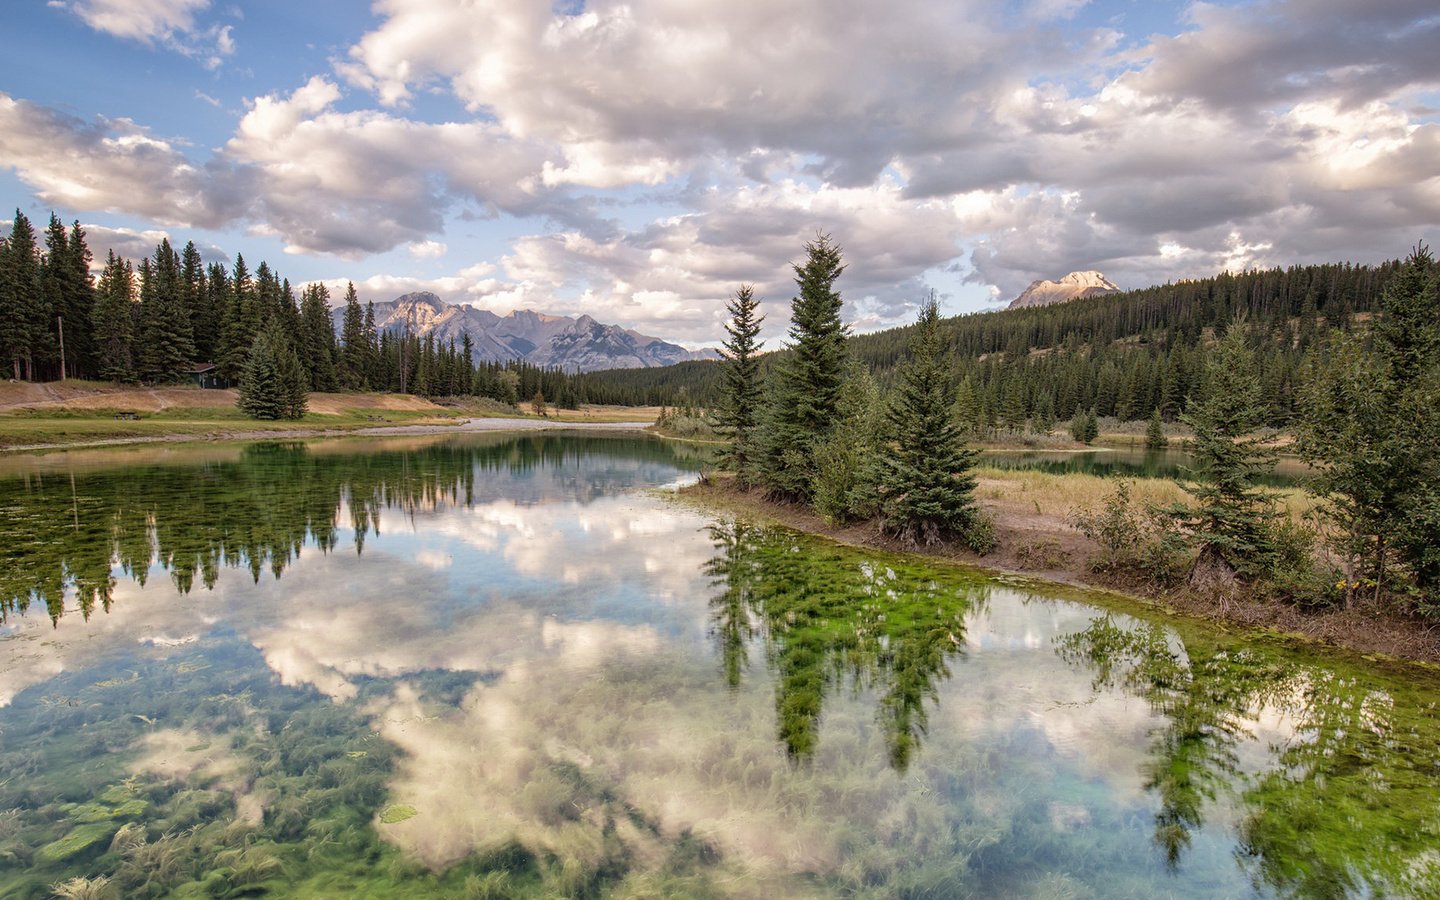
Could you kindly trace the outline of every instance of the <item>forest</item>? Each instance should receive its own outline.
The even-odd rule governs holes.
[[[242,255],[230,265],[204,262],[192,241],[178,251],[165,239],[138,264],[108,253],[98,281],[92,276],[92,255],[78,221],[67,228],[53,213],[42,235],[18,210],[10,234],[0,245],[0,357],[16,380],[53,381],[62,377],[150,383],[187,382],[198,365],[213,363],[221,384],[240,384],[258,336],[273,327],[281,354],[292,353],[300,389],[394,391],[430,397],[476,395],[514,404],[540,396],[563,408],[585,403],[710,407],[717,400],[721,374],[715,362],[689,362],[662,368],[568,374],[521,363],[473,363],[467,347],[415,335],[376,332],[373,310],[350,290],[339,301],[343,314],[339,335],[330,325],[331,294],[322,283],[296,288],[263,260],[252,272]],[[1399,262],[1339,263],[1231,273],[1050,306],[962,315],[941,321],[941,359],[958,378],[958,415],[973,434],[1043,430],[1091,408],[1102,418],[1175,421],[1200,386],[1208,353],[1239,316],[1261,372],[1268,424],[1282,428],[1294,417],[1301,374],[1330,331],[1364,330]],[[882,393],[889,389],[915,329],[911,326],[847,338],[849,355],[872,372]],[[759,361],[768,372],[788,351],[772,347]]]

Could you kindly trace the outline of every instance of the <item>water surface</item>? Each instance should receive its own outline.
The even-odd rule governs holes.
[[[979,465],[1007,469],[1030,469],[1059,474],[1076,472],[1111,477],[1185,479],[1194,463],[1193,457],[1182,449],[1145,450],[1142,445],[1079,451],[1012,450],[987,450],[981,456]],[[1281,455],[1271,471],[1263,474],[1257,482],[1274,487],[1286,487],[1301,484],[1310,471],[1296,456]]]
[[[641,437],[544,435],[447,437],[77,453],[6,460],[0,482],[0,896],[46,896],[67,878],[104,878],[114,896],[214,896],[247,892],[328,896],[917,896],[1149,897],[1426,895],[1440,889],[1435,680],[1109,612],[1081,594],[831,544],[703,513],[652,490],[685,482],[699,465],[682,446]]]

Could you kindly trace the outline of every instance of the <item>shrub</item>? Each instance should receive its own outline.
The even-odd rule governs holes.
[[[1115,490],[1104,500],[1099,510],[1083,509],[1071,514],[1070,524],[1100,546],[1102,555],[1091,563],[1092,572],[1115,574],[1138,574],[1157,586],[1168,586],[1178,579],[1181,567],[1181,554],[1174,535],[1165,527],[1163,519],[1152,511],[1138,509],[1131,497],[1132,482],[1122,478],[1116,482]]]

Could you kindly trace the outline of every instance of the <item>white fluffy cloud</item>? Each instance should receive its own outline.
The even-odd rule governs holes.
[[[210,7],[210,0],[71,0],[52,0],[51,6],[68,9],[93,29],[124,39],[135,40],[146,44],[163,46],[199,60],[208,68],[217,68],[225,58],[233,55],[236,49],[231,25],[202,27],[197,24],[196,15]]]
[[[418,285],[498,310],[504,303],[591,314],[679,339],[713,340],[726,296],[744,281],[775,302],[790,297],[788,264],[817,231],[830,231],[847,250],[849,314],[863,329],[904,319],[938,269],[987,285],[1003,300],[1034,278],[1097,267],[1128,287],[1234,266],[1396,256],[1440,223],[1440,126],[1427,102],[1440,87],[1439,21],[1426,1],[1266,0],[1240,7],[1191,4],[1178,32],[1136,43],[1110,28],[1082,26],[1083,0],[1034,0],[1013,16],[994,2],[868,4],[862,0],[797,0],[779,18],[768,0],[676,4],[657,0],[594,0],[570,15],[547,0],[378,0],[378,24],[333,62],[335,74],[253,98],[228,143],[205,158],[126,119],[82,120],[0,94],[0,157],[48,203],[131,213],[167,225],[242,226],[280,237],[291,252],[358,258],[404,246],[418,260],[456,249],[446,223],[502,218],[532,223],[501,252],[430,282],[391,270],[358,281],[374,290]],[[197,33],[200,2],[95,0],[69,5],[95,26],[140,41]],[[457,100],[467,113],[438,122],[420,115],[429,93]]]

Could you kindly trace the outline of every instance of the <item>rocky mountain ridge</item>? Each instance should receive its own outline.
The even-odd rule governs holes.
[[[1072,272],[1057,281],[1037,280],[1033,282],[1009,304],[1008,309],[1050,305],[1084,297],[1097,296],[1120,293],[1121,289],[1099,272],[1094,270]]]
[[[407,293],[391,301],[374,303],[376,330],[398,334],[407,330],[424,338],[433,334],[439,344],[454,340],[458,347],[464,333],[471,335],[474,361],[502,362],[521,361],[542,367],[559,368],[568,372],[585,372],[606,369],[657,367],[690,360],[719,358],[714,350],[689,351],[680,346],[620,326],[602,324],[586,314],[576,317],[549,315],[531,310],[516,310],[504,316],[468,305],[448,303],[432,292]],[[338,333],[343,321],[343,305],[331,312]]]

